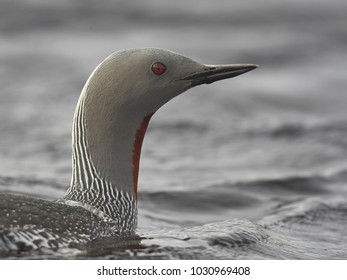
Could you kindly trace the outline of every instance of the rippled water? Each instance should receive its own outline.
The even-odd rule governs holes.
[[[103,240],[79,249],[46,250],[6,256],[13,258],[127,258],[260,259],[347,259],[347,73],[345,65],[347,57],[346,1],[260,1],[219,1],[217,6],[210,1],[161,2],[153,0],[146,3],[111,1],[86,5],[81,1],[34,1],[4,0],[0,5],[0,159],[0,190],[53,199],[61,197],[69,184],[71,164],[70,136],[72,116],[81,88],[94,67],[111,52],[124,48],[151,46],[174,50],[205,63],[260,63],[261,68],[234,79],[190,90],[169,103],[154,116],[145,139],[141,163],[139,205],[139,238],[128,240]]]

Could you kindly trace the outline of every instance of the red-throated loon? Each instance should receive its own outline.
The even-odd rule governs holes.
[[[83,89],[76,108],[73,123],[72,141],[73,153],[73,167],[71,184],[63,198],[55,202],[9,194],[0,194],[0,250],[14,250],[62,247],[106,237],[134,234],[137,222],[137,187],[140,153],[144,135],[151,117],[157,110],[171,99],[192,87],[234,77],[256,68],[256,65],[248,64],[208,65],[201,64],[189,58],[167,50],[150,48],[124,50],[111,54],[96,68],[87,81]]]

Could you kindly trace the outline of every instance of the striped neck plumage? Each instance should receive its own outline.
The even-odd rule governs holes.
[[[133,233],[136,227],[137,221],[137,188],[138,164],[142,141],[147,125],[141,125],[134,135],[134,141],[129,141],[136,149],[131,151],[127,159],[124,154],[129,148],[123,145],[124,141],[117,140],[113,134],[109,129],[109,124],[99,125],[93,122],[88,122],[88,114],[94,113],[87,109],[88,97],[85,90],[81,94],[74,116],[72,136],[73,159],[73,170],[71,184],[64,198],[65,203],[70,205],[83,207],[97,215],[105,221],[115,223],[117,230],[121,233]],[[107,174],[112,166],[114,174]],[[104,107],[104,112],[100,112],[99,116],[107,114]],[[116,143],[115,147],[109,144]],[[114,180],[117,176],[118,175],[119,180]],[[110,121],[106,117],[105,122]],[[123,164],[118,160],[124,160]],[[101,164],[100,160],[105,160]],[[109,140],[113,138],[113,142]]]

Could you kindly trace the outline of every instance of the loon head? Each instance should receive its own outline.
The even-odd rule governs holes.
[[[256,68],[256,65],[246,64],[206,65],[179,54],[165,50],[149,48],[150,49],[135,49],[123,50],[110,55],[92,73],[82,91],[75,113],[73,128],[73,173],[71,185],[64,199],[94,207],[113,219],[124,215],[130,220],[134,220],[136,204],[140,154],[143,140],[150,118],[158,109],[174,97],[195,86],[203,84],[209,84],[219,80],[235,77]],[[130,222],[129,228],[134,229],[134,222]],[[123,223],[124,219],[119,219],[118,223]],[[130,212],[125,214],[120,212]]]
[[[146,116],[156,111],[171,99],[192,87],[203,84],[209,84],[219,80],[231,78],[247,72],[257,67],[256,65],[248,64],[206,65],[195,61],[187,57],[168,50],[150,48],[148,49],[130,49],[117,52],[111,55],[102,63],[99,66],[92,75],[89,87],[94,86],[92,90],[93,94],[100,94],[102,98],[107,98],[107,101],[115,104],[118,111],[121,105],[126,111]]]

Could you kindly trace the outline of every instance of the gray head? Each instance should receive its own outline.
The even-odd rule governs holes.
[[[156,111],[169,100],[190,88],[202,84],[208,84],[223,79],[231,78],[249,71],[256,68],[256,65],[245,64],[241,65],[204,65],[184,56],[170,51],[159,49],[150,48],[148,49],[132,49],[119,51],[111,55],[102,63],[98,67],[93,74],[89,82],[89,87],[94,86],[93,91],[100,94],[101,85],[104,94],[107,86],[108,97],[107,100],[117,105],[117,109],[119,109],[119,103],[123,105],[127,111],[132,110],[145,116]]]

